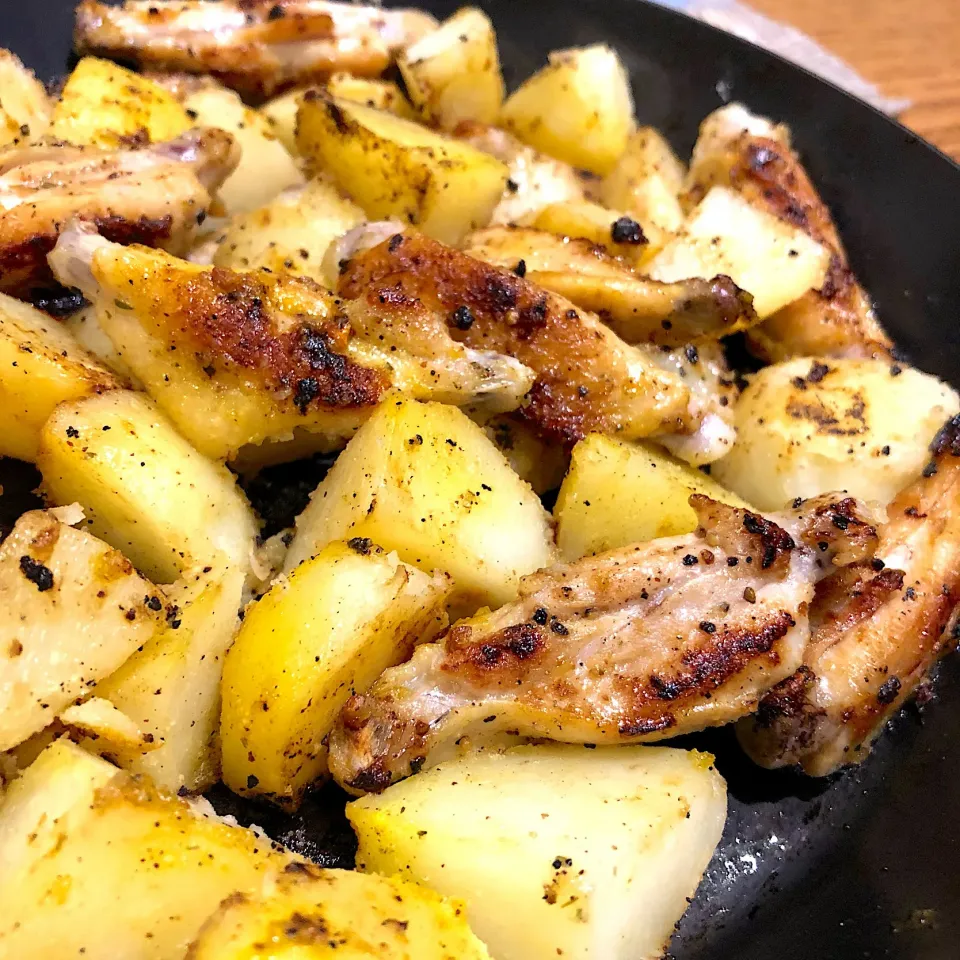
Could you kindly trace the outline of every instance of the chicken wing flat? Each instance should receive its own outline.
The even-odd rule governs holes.
[[[539,289],[516,272],[497,268],[423,236],[398,234],[344,263],[339,288],[342,298],[364,300],[383,322],[391,323],[408,313],[426,311],[442,319],[454,338],[469,348],[507,354],[534,371],[536,378],[520,413],[547,438],[571,444],[591,431],[615,434],[628,439],[664,432],[691,431],[697,427],[688,421],[690,391],[677,376],[657,368],[642,351],[622,341],[598,319],[555,294]]]
[[[453,625],[441,641],[420,646],[409,662],[386,671],[368,692],[350,699],[329,739],[331,770],[340,783],[352,791],[379,790],[417,770],[440,749],[465,736],[506,732],[567,742],[618,744],[653,740],[735,720],[753,711],[763,694],[798,669],[809,637],[807,612],[816,580],[838,564],[858,561],[877,545],[866,508],[850,499],[820,498],[775,521],[695,495],[690,500],[703,526],[694,534],[636,545],[544,570],[522,580],[519,600]]]
[[[69,221],[78,220],[93,224],[107,238],[122,243],[141,243],[178,253],[185,252],[211,204],[211,193],[234,169],[240,156],[232,137],[221,130],[191,131],[172,141],[136,149],[105,150],[64,145],[41,145],[16,148],[0,153],[0,290],[19,296],[51,279],[46,257]]]
[[[75,45],[81,51],[128,59],[145,68],[164,71],[211,74],[249,98],[264,99],[292,86],[306,84],[340,71],[362,76],[377,76],[391,63],[396,52],[435,29],[437,21],[426,12],[314,0],[171,0],[159,4],[150,0],[128,0],[119,7],[91,0],[82,0],[76,10]]]
[[[770,692],[761,703],[758,714],[738,725],[739,739],[754,761],[769,768],[799,763],[807,774],[823,777],[844,765],[863,761],[886,722],[921,685],[938,659],[957,645],[960,632],[951,627],[951,614],[960,599],[960,419],[950,420],[933,443],[930,466],[888,506],[889,520],[879,528],[880,541],[874,561],[843,569],[819,584],[811,613],[812,637],[801,669]]]
[[[96,307],[99,323],[126,366],[191,441],[210,457],[230,457],[245,445],[285,437],[296,427],[326,437],[331,445],[348,438],[378,404],[393,393],[463,405],[488,404],[498,413],[516,408],[533,382],[533,374],[513,358],[456,343],[445,325],[424,308],[384,317],[364,299],[355,303],[340,300],[308,278],[262,270],[241,272],[195,264],[147,248],[118,246],[82,226],[64,233],[50,259],[57,278],[64,284],[80,288]]]

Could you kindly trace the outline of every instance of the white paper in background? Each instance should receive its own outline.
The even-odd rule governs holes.
[[[662,5],[679,10],[767,49],[803,67],[889,114],[896,115],[910,106],[910,100],[886,98],[875,85],[867,81],[848,64],[826,50],[804,33],[786,24],[772,20],[735,0],[653,0]]]

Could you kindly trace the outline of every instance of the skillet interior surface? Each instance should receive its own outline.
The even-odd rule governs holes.
[[[892,725],[865,766],[822,781],[756,769],[739,753],[728,730],[697,736],[696,745],[713,750],[730,786],[730,811],[723,841],[671,948],[676,960],[852,960],[857,957],[902,960],[956,960],[960,936],[960,737],[960,662],[944,663],[933,700],[921,711],[912,707]],[[619,50],[631,75],[639,120],[662,128],[682,155],[689,153],[701,118],[732,98],[788,124],[810,172],[834,214],[857,274],[874,297],[886,327],[912,362],[960,386],[960,263],[960,170],[917,137],[821,81],[748,44],[672,12],[635,0],[495,0],[481,3],[497,26],[507,82],[514,85],[538,67],[551,49],[605,40]],[[264,825],[273,836],[329,865],[350,865],[354,843],[342,815],[343,796],[328,788],[311,799],[295,819],[213,792],[218,809]],[[73,0],[43,0],[4,11],[0,43],[15,50],[45,80],[61,76],[69,56]],[[29,490],[35,481],[31,473],[0,461],[0,525],[28,504],[14,492]],[[427,0],[420,5],[444,16],[460,4]]]

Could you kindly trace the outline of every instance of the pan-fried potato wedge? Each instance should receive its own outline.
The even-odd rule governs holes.
[[[0,433],[0,455],[31,461],[36,458],[41,428],[59,403],[122,387],[123,383],[77,343],[63,327],[44,313],[10,296],[0,293],[0,402],[3,408],[3,429]]]
[[[146,780],[139,780],[62,739],[49,747],[11,786],[0,808],[0,903],[0,951],[4,956],[54,960],[68,956],[159,960],[182,956],[204,922],[228,895],[257,893],[263,877],[274,874],[296,859],[249,831],[198,815],[186,801],[158,791]]]
[[[728,275],[737,285],[752,295],[755,312],[762,319],[801,297],[808,291],[823,286],[832,253],[802,231],[754,207],[730,189],[714,186],[684,223],[678,235],[646,265],[645,270],[654,280],[673,281],[693,277],[708,279],[718,275]]]
[[[586,749],[579,746],[516,746],[501,754],[487,751],[440,764],[426,772],[349,804],[346,812],[360,840],[357,861],[361,869],[413,879],[465,901],[470,923],[499,960],[554,960],[559,955],[590,960],[635,960],[660,956],[720,840],[726,813],[726,788],[708,753],[639,746]]]
[[[633,102],[626,70],[615,51],[604,44],[558,51],[551,54],[548,65],[525,81],[506,101],[500,115],[500,124],[523,141],[540,151],[577,167],[601,175],[609,174],[625,150],[633,124]]]
[[[358,538],[347,543],[334,542],[281,578],[246,614],[243,625],[225,660],[221,730],[224,782],[237,794],[262,796],[289,809],[297,809],[307,786],[327,773],[326,737],[348,697],[365,691],[384,670],[409,658],[416,642],[429,639],[447,625],[445,606],[451,583],[442,576],[432,577],[400,562],[367,539]]]
[[[946,419],[960,411],[960,397],[950,386],[913,368],[889,361],[800,358],[763,368],[751,378],[735,407],[738,438],[731,452],[712,466],[715,477],[763,510],[780,510],[796,497],[808,498],[826,491],[846,491],[853,496],[886,504],[930,462],[929,445]]]
[[[124,713],[116,708],[110,701],[98,696],[69,707],[61,713],[57,719],[70,733],[72,738],[87,750],[104,757],[119,766],[123,766],[160,745],[152,735],[146,733]]]
[[[323,870],[310,864],[295,864],[279,875],[265,892],[255,897],[229,897],[206,923],[187,953],[187,960],[249,960],[264,956],[263,944],[268,942],[271,960],[319,960],[334,951],[338,960],[481,960],[490,960],[486,949],[468,927],[462,902],[442,898],[425,887],[395,878],[376,877],[342,870]]]
[[[398,65],[413,103],[424,119],[444,130],[453,130],[461,120],[495,123],[504,100],[505,88],[500,66],[495,29],[487,15],[477,8],[469,7],[458,11],[438,28],[409,46],[398,58]]]
[[[88,305],[61,321],[59,325],[68,330],[78,345],[98,360],[126,384],[138,389],[142,386],[133,375],[99,322],[96,308],[92,305]]]
[[[486,224],[503,191],[507,176],[505,164],[460,141],[454,140],[385,112],[313,91],[304,97],[298,114],[297,139],[300,152],[315,171],[327,173],[341,190],[358,203],[372,220],[396,218],[418,226],[421,231],[443,242],[456,244],[471,230]]]
[[[213,261],[215,265],[235,269],[255,269],[265,267],[275,273],[284,272],[307,276],[328,286],[335,286],[337,278],[328,276],[324,269],[324,257],[331,243],[367,218],[362,209],[342,196],[330,183],[316,178],[304,188],[286,191],[261,208],[232,218],[221,235]]]
[[[121,710],[152,742],[152,750],[115,756],[116,763],[132,773],[147,774],[160,786],[174,792],[182,788],[194,792],[209,788],[218,780],[220,769],[220,749],[218,735],[220,720],[220,687],[224,657],[240,626],[239,613],[243,600],[244,576],[238,568],[195,571],[165,590],[172,608],[165,627],[102,683],[97,692]]]
[[[593,433],[574,447],[569,471],[561,487],[554,510],[557,527],[557,544],[565,562],[652,539],[689,533],[697,529],[698,521],[688,501],[691,494],[698,493],[738,507],[749,507],[742,499],[704,474],[675,459],[650,444],[620,441]]]
[[[77,698],[83,698],[161,628],[166,607],[165,595],[136,571],[124,556],[87,532],[68,526],[47,510],[24,513],[0,548],[0,750],[9,750],[43,728]]]
[[[125,553],[142,572],[161,583],[172,583],[187,569],[226,562],[248,572],[258,528],[252,510],[227,469],[197,454],[146,396],[128,391],[113,391],[102,395],[60,405],[43,428],[37,462],[43,476],[45,492],[58,504],[81,503],[87,515],[88,529]]]
[[[27,69],[16,55],[5,49],[0,48],[0,116],[0,146],[15,145],[37,139],[45,133],[49,125],[52,105],[43,86],[31,71]]]
[[[529,486],[521,481],[481,429],[456,408],[435,403],[386,402],[357,432],[297,520],[297,533],[290,546],[285,569],[289,572],[332,540],[364,537],[399,554],[400,559],[431,574],[437,568],[454,576],[456,601],[463,607],[497,606],[515,597],[520,577],[552,562],[554,555],[549,518]]]
[[[631,135],[624,152],[613,169],[601,184],[601,197],[606,206],[624,211],[639,221],[645,229],[667,235],[678,230],[685,217],[679,199],[686,174],[684,166],[662,135],[652,127],[642,127]]]
[[[148,78],[109,61],[90,56],[82,58],[67,80],[60,97],[53,109],[49,136],[78,145],[91,145],[113,149],[125,143],[159,142],[173,139],[190,128],[192,123],[184,108],[170,92]]]
[[[302,184],[303,177],[295,160],[274,133],[266,116],[244,105],[238,94],[210,81],[187,95],[183,101],[183,106],[194,124],[203,127],[217,127],[230,133],[242,148],[240,163],[219,189],[218,196],[230,215],[257,209],[269,202],[284,189]]]

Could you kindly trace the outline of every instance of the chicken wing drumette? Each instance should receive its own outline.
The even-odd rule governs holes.
[[[331,771],[341,784],[354,791],[379,790],[415,771],[443,747],[467,735],[507,732],[568,742],[627,743],[653,740],[735,720],[751,712],[765,693],[798,668],[809,637],[807,613],[815,581],[839,565],[860,561],[877,546],[867,509],[851,499],[820,498],[775,521],[695,495],[691,500],[703,526],[695,534],[632,546],[538,572],[522,580],[519,600],[454,625],[441,641],[420,646],[409,662],[386,671],[368,692],[349,700],[330,738]]]
[[[740,740],[751,757],[767,768],[798,764],[810,775],[825,776],[843,765],[863,761],[886,722],[926,679],[932,666],[958,643],[960,632],[952,628],[951,615],[960,599],[960,417],[954,417],[934,441],[930,465],[888,507],[889,520],[879,527],[880,544],[872,561],[849,567],[819,583],[811,613],[812,636],[801,668],[764,697],[756,716],[742,722],[738,729]]]

